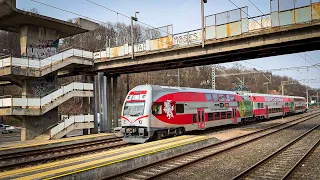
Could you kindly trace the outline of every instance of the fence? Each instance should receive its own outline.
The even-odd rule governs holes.
[[[88,51],[76,49],[70,49],[52,56],[41,60],[27,57],[23,58],[7,57],[3,59],[0,59],[0,68],[5,67],[12,66],[16,66],[34,68],[41,68],[52,65],[54,63],[63,61],[63,60],[74,56],[79,57],[81,57],[87,59],[92,59],[93,57],[93,53]]]
[[[63,86],[49,94],[43,97],[30,97],[32,98],[26,97],[20,97],[4,96],[0,97],[0,108],[17,107],[25,107],[42,108],[46,105],[50,103],[54,100],[72,91],[78,91],[76,90],[87,91],[93,91],[93,84],[91,83],[82,83],[74,82],[64,86]]]

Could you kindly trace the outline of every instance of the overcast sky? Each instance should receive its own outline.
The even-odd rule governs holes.
[[[156,27],[172,24],[174,33],[177,33],[201,28],[200,10],[200,0],[90,0],[92,1],[119,12],[129,16],[133,15],[135,11],[139,11],[138,17],[140,21]],[[130,19],[116,14],[105,9],[90,3],[86,0],[36,0],[39,1],[95,19],[106,22],[123,22],[129,24]],[[289,55],[277,56],[244,61],[240,62],[247,67],[251,68],[255,68],[259,70],[273,69],[287,67],[306,66],[311,65],[297,54],[291,54]],[[77,17],[77,16],[33,2],[30,0],[17,0],[17,7],[20,9],[28,9],[35,8],[39,10],[41,14],[64,20]],[[237,8],[228,0],[208,0],[208,2],[205,6],[205,15],[213,14]],[[320,78],[320,70],[314,68],[308,70],[275,72],[272,74],[287,75],[296,79]],[[247,0],[232,0],[238,7],[248,6],[248,13],[251,17],[261,15],[261,13]],[[266,14],[270,13],[270,0],[251,0],[262,12]],[[320,55],[319,51],[306,52],[314,60],[310,60],[307,56],[307,60],[313,64],[320,63],[319,55]],[[320,83],[307,84],[314,88],[320,88]],[[226,63],[225,66],[231,67],[233,63]],[[305,53],[299,53],[304,57],[305,57]]]

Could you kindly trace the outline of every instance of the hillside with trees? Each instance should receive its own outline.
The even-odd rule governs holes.
[[[106,45],[115,46],[128,42],[130,38],[130,26],[123,23],[107,23],[92,31],[60,40],[59,50],[74,46],[83,48],[92,51],[96,51],[105,49]],[[267,80],[262,73],[251,74],[235,76],[216,77],[216,89],[225,90],[231,90],[237,87],[238,81],[237,77],[244,80],[244,86],[252,92],[259,93],[281,93],[281,81],[293,80],[286,76],[272,75],[272,82],[266,85]],[[152,84],[172,86],[178,86],[178,73],[177,69],[130,74],[130,88],[143,84]],[[204,88],[211,89],[211,79],[212,71],[211,66],[196,67],[184,68],[179,70],[180,86],[185,87]],[[16,57],[20,57],[20,51],[19,34],[0,31],[0,56],[6,54],[11,54]],[[83,100],[79,97],[68,101],[59,107],[60,114],[81,114]],[[148,29],[138,24],[134,26],[134,36],[135,42],[141,42],[147,38],[161,36],[161,33]],[[243,66],[239,63],[234,63],[233,67],[229,68],[219,65],[216,66],[216,75],[236,73],[244,73],[254,71]],[[299,84],[290,85],[285,87],[285,95],[305,96],[306,88],[311,88],[298,83]],[[119,97],[118,101],[121,105],[126,95],[126,75],[121,75],[119,79]],[[21,96],[21,88],[11,84],[10,86],[0,87],[0,95],[11,94]],[[81,74],[79,76],[60,78],[59,83],[64,83],[82,79]],[[13,118],[9,118],[13,125],[19,125],[20,121]],[[310,95],[315,95],[315,92],[310,92]],[[73,19],[69,22],[75,22]],[[106,39],[112,39],[110,42]]]

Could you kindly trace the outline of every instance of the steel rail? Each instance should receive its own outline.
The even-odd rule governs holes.
[[[160,171],[153,173],[153,175],[146,176],[146,178],[141,179],[152,179],[160,177],[178,169],[182,168],[186,166],[207,158],[227,151],[246,144],[257,140],[269,135],[273,134],[282,130],[311,119],[320,115],[319,111],[315,113],[311,114],[306,117],[300,117],[282,124],[279,124],[272,126],[253,132],[233,138],[219,142],[218,143],[201,148],[195,151],[183,153],[169,158],[164,159],[158,162],[147,165],[121,174],[116,176],[110,177],[106,179],[120,179],[131,175],[133,176],[139,174],[137,173],[146,169],[151,168],[157,165],[167,162],[172,164],[173,160],[181,158],[185,156],[191,155],[191,157],[186,157],[184,161],[178,161],[177,166],[165,167],[168,168],[164,171]],[[244,138],[252,136],[256,136],[257,134],[267,132],[265,131],[272,130],[274,131],[259,136],[232,146],[219,150],[215,152],[210,152],[204,155],[201,155],[201,151],[205,151],[212,148],[218,148],[226,144],[235,142],[236,140],[240,140]],[[284,127],[277,129],[274,128],[281,127],[281,126],[285,126]],[[289,123],[293,123],[289,125]]]
[[[264,164],[272,159],[281,153],[289,147],[291,146],[300,140],[304,137],[306,136],[320,126],[319,124],[310,129],[306,132],[301,135],[283,146],[268,156],[258,162],[252,166],[242,172],[233,178],[231,179],[235,180],[238,179],[242,179],[249,175],[249,174],[253,174],[258,167]],[[312,147],[319,142],[317,141]],[[311,149],[308,151],[309,152]],[[282,179],[285,177],[281,178]]]
[[[15,153],[11,154],[11,156],[7,157],[1,157],[0,161],[7,162],[5,161],[11,160],[11,164],[6,164],[0,165],[0,171],[4,171],[8,169],[16,168],[28,165],[54,160],[62,159],[66,157],[75,156],[82,154],[89,153],[102,150],[107,150],[114,149],[122,147],[129,146],[129,144],[121,143],[121,138],[113,138],[108,140],[106,139],[93,142],[76,144],[63,146],[61,147],[41,149],[40,151],[35,150],[23,152]],[[89,147],[89,148],[77,151],[77,149],[82,148],[87,148],[85,147]],[[111,145],[112,143],[116,143],[120,141],[120,144]],[[106,144],[105,146],[99,148],[99,145],[103,145]],[[66,152],[64,153],[58,153],[60,152]],[[96,146],[98,147],[91,147]],[[23,161],[20,160],[23,159]],[[2,155],[5,156],[7,155]]]

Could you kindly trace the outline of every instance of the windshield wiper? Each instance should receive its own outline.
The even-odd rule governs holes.
[[[141,113],[140,112],[135,114],[130,114],[130,116],[139,116]]]

